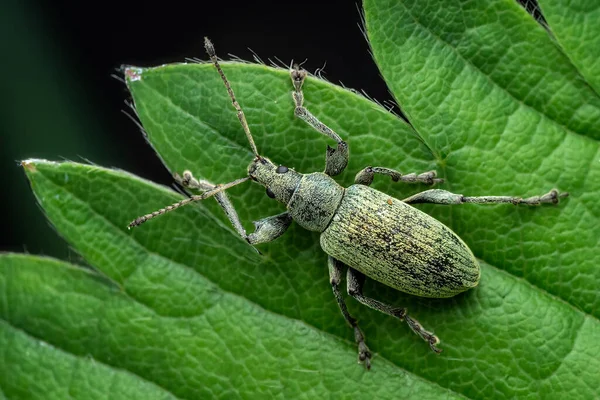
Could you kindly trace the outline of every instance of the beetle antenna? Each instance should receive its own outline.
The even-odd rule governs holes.
[[[128,225],[128,229],[140,225],[153,218],[171,211],[195,201],[204,200],[250,179],[249,177],[245,177],[226,184],[218,185],[213,189],[205,192],[199,195],[195,195],[166,207],[137,218]]]
[[[252,151],[256,157],[260,157],[259,155],[250,130],[243,111],[236,99],[230,84],[225,75],[218,61],[214,46],[210,40],[205,36],[204,45],[206,50],[210,58],[220,75],[223,81],[233,105],[237,112],[237,116],[241,124],[248,139]]]

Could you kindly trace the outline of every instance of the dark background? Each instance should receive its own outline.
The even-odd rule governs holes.
[[[77,261],[77,257],[48,225],[29,188],[18,161],[29,158],[65,159],[124,169],[151,180],[168,185],[172,183],[170,174],[157,159],[135,125],[124,113],[129,95],[123,83],[112,77],[121,64],[148,66],[184,61],[186,57],[206,58],[202,45],[204,35],[212,39],[221,58],[227,59],[229,53],[252,61],[250,48],[263,60],[278,58],[284,62],[308,59],[304,67],[312,72],[326,64],[324,76],[330,81],[365,91],[379,101],[389,100],[390,96],[369,53],[367,43],[361,31],[360,3],[352,1],[202,1],[186,2],[164,1],[156,5],[146,2],[88,2],[4,0],[0,6],[0,35],[2,42],[0,124],[1,133],[0,160],[2,187],[0,221],[3,233],[0,250],[44,254]]]

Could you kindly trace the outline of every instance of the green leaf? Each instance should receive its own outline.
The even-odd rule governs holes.
[[[44,341],[72,357],[90,356],[104,368],[125,371],[180,398],[225,397],[289,397],[439,398],[592,397],[598,392],[600,320],[598,239],[600,235],[598,140],[599,100],[542,29],[512,0],[494,3],[419,2],[365,1],[366,25],[376,60],[386,81],[414,127],[350,91],[310,77],[305,86],[305,106],[348,141],[351,151],[350,165],[338,181],[351,185],[355,172],[370,164],[409,172],[436,169],[448,180],[442,188],[468,195],[507,194],[530,196],[544,193],[555,187],[572,195],[556,207],[473,206],[423,207],[458,232],[482,262],[481,286],[453,299],[418,299],[368,281],[366,293],[391,304],[408,307],[410,314],[441,337],[444,352],[438,357],[401,322],[348,301],[376,355],[371,373],[354,364],[357,351],[330,290],[325,256],[318,246],[318,235],[294,226],[276,242],[259,246],[263,256],[258,255],[237,236],[213,200],[168,213],[128,233],[128,221],[181,199],[180,195],[122,172],[76,164],[30,160],[23,165],[38,201],[58,231],[108,282],[90,273],[40,259],[31,264],[15,256],[0,257],[0,309],[5,327]],[[197,176],[221,184],[243,176],[253,156],[217,72],[208,64],[180,64],[147,69],[128,67],[126,76],[139,116],[153,146],[171,172],[190,170]],[[261,155],[305,173],[323,170],[326,140],[293,116],[289,72],[260,65],[225,63],[224,69],[245,112]],[[265,196],[261,187],[248,183],[229,191],[247,230],[251,221],[283,211],[283,207]],[[374,186],[399,198],[423,189],[376,179]],[[1,388],[10,399],[9,385],[0,378]]]
[[[98,321],[98,315],[88,315],[86,319],[79,321],[73,320],[74,316],[84,317],[81,308],[86,303],[96,308],[100,305],[124,300],[124,296],[95,274],[71,267],[67,264],[50,259],[24,255],[1,255],[0,282],[3,295],[2,303],[4,320],[0,322],[0,342],[2,346],[0,368],[0,381],[2,398],[53,399],[79,398],[92,400],[112,398],[135,399],[176,399],[168,391],[129,372],[99,362],[83,349],[78,355],[47,344],[52,330],[44,331],[46,341],[25,332],[6,322],[8,313],[14,319],[33,319],[36,315],[57,305],[61,309],[53,310],[79,328]],[[37,307],[26,315],[18,315],[22,302],[46,298],[47,302],[43,307]],[[9,304],[17,307],[8,309]]]
[[[596,93],[600,93],[600,8],[597,2],[586,0],[544,0],[539,4],[549,24],[549,28],[562,48],[581,74],[594,89]]]
[[[35,193],[55,226],[86,259],[109,277],[112,283],[52,261],[48,268],[15,256],[4,256],[0,292],[7,294],[0,300],[3,319],[16,328],[76,356],[91,356],[100,363],[130,372],[183,398],[241,393],[247,396],[284,393],[285,397],[309,397],[340,392],[393,398],[401,393],[418,393],[420,397],[438,397],[444,394],[436,384],[452,381],[463,385],[462,394],[478,398],[475,388],[488,386],[490,380],[496,381],[492,387],[514,393],[542,390],[540,380],[550,387],[568,381],[576,386],[594,385],[598,361],[592,356],[600,347],[594,339],[600,332],[598,321],[519,279],[484,264],[484,279],[477,290],[451,300],[419,301],[376,286],[387,301],[413,305],[412,312],[444,338],[445,354],[439,357],[433,354],[397,320],[350,305],[352,311],[361,316],[372,348],[380,353],[370,374],[354,363],[356,350],[329,290],[325,268],[311,251],[307,260],[300,254],[307,241],[299,241],[302,231],[294,231],[292,241],[260,258],[228,228],[220,223],[203,207],[187,207],[146,224],[154,229],[136,229],[131,235],[120,221],[141,213],[144,208],[174,202],[179,195],[121,172],[71,163],[28,162],[25,166]],[[416,375],[438,375],[428,383],[402,370],[401,365],[414,368]],[[506,382],[506,376],[519,376],[521,369],[532,375]],[[284,253],[288,260],[270,258]]]
[[[378,374],[372,377],[354,363],[356,350],[349,342],[315,329],[303,322],[270,312],[239,295],[225,290],[193,270],[193,264],[184,264],[153,251],[161,248],[160,242],[144,234],[128,236],[125,229],[110,220],[118,218],[118,205],[107,207],[112,197],[132,197],[145,191],[156,201],[172,201],[173,193],[123,173],[70,163],[59,164],[34,162],[28,164],[31,181],[50,218],[62,213],[58,227],[73,244],[91,258],[99,251],[97,265],[113,278],[113,283],[93,273],[58,261],[11,254],[0,256],[0,307],[3,321],[0,336],[3,360],[0,369],[0,384],[7,397],[26,396],[29,391],[23,383],[35,379],[37,391],[55,390],[56,394],[45,398],[64,398],[67,392],[74,398],[91,398],[79,388],[115,382],[116,387],[108,386],[99,393],[109,393],[111,398],[129,398],[125,389],[142,388],[149,397],[197,399],[219,397],[256,397],[315,398],[330,395],[391,398],[417,392],[428,398],[458,398],[449,391],[402,370],[385,359],[379,359]],[[223,227],[212,225],[210,217],[188,207],[188,220],[210,225],[215,239],[229,234]],[[138,207],[133,202],[120,203],[125,214]],[[163,229],[162,234],[177,235],[180,225]],[[250,267],[247,259],[232,260],[241,268]],[[37,343],[36,359],[29,359],[32,343]],[[81,192],[91,181],[99,188],[87,187],[87,193]],[[52,352],[43,349],[49,344],[55,347]],[[90,382],[78,382],[89,374]],[[137,265],[134,271],[128,270],[128,265]]]
[[[575,130],[586,123],[585,117],[599,116],[600,101],[577,75],[577,71],[554,45],[546,32],[516,2],[506,1],[492,4],[458,3],[452,6],[443,1],[413,2],[381,1],[365,2],[367,28],[377,62],[388,84],[420,136],[435,152],[448,180],[446,187],[452,191],[470,195],[499,194],[532,195],[544,193],[554,187],[571,194],[571,198],[557,209],[546,208],[532,209],[497,206],[491,209],[469,206],[431,209],[434,215],[454,228],[479,257],[563,299],[596,318],[600,317],[600,297],[597,290],[600,285],[598,241],[600,237],[600,208],[596,200],[600,192],[600,170],[597,132]],[[593,113],[580,116],[570,108],[585,100]],[[530,70],[535,79],[518,79],[519,75]],[[549,78],[554,82],[554,91],[549,93],[545,86]],[[433,13],[437,8],[444,9],[444,13]]]

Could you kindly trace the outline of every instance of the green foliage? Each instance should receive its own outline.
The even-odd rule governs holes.
[[[600,94],[600,23],[600,8],[596,2],[585,0],[544,0],[540,5],[544,14],[556,36],[556,39],[566,54],[577,68],[579,72],[596,92]]]
[[[391,167],[407,172],[437,169],[446,180],[445,189],[470,195],[501,194],[531,196],[555,187],[572,195],[557,207],[474,206],[423,207],[457,232],[483,262],[480,287],[448,300],[417,299],[370,282],[366,290],[381,300],[409,308],[412,315],[441,338],[442,355],[437,356],[401,322],[348,301],[350,310],[359,320],[375,356],[371,373],[355,365],[356,349],[329,287],[325,256],[318,246],[318,236],[294,226],[276,242],[260,246],[262,258],[237,236],[213,200],[164,215],[130,232],[125,227],[134,218],[180,199],[181,195],[120,171],[66,162],[28,161],[23,165],[37,199],[58,231],[95,271],[27,255],[4,255],[0,260],[0,349],[0,388],[6,398],[166,398],[255,397],[439,398],[592,397],[599,389],[600,285],[598,241],[600,234],[598,139],[600,135],[600,99],[545,31],[514,2],[413,2],[366,0],[366,25],[376,61],[413,128],[360,95],[312,78],[305,85],[306,105],[350,143],[350,165],[339,181],[349,185],[355,172],[368,165]],[[243,176],[252,156],[219,77],[211,65],[193,64],[129,70],[127,82],[150,142],[171,172],[189,169],[197,176],[220,184]],[[243,107],[261,154],[304,173],[323,169],[326,140],[293,117],[289,72],[260,65],[227,63],[223,66]],[[231,197],[245,223],[283,211],[281,206],[266,197],[262,188],[250,183],[231,189]],[[374,186],[402,198],[421,189],[378,180]]]

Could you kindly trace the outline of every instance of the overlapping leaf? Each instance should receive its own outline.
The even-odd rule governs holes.
[[[377,1],[377,7],[367,7],[367,25],[375,56],[387,81],[421,136],[438,153],[451,190],[473,195],[490,193],[531,195],[543,193],[553,187],[572,193],[568,205],[556,210],[499,207],[490,212],[470,207],[457,207],[446,210],[435,209],[434,213],[454,228],[472,247],[476,255],[560,297],[598,318],[600,314],[600,275],[597,268],[599,253],[597,248],[600,235],[600,208],[594,199],[600,190],[600,166],[598,162],[598,119],[600,115],[600,100],[578,76],[577,71],[552,42],[545,31],[516,4],[456,3],[453,7],[439,0],[417,4],[391,1]],[[531,71],[530,77],[521,78],[525,71]],[[465,16],[473,16],[466,24]]]
[[[549,28],[564,51],[587,82],[592,86],[596,93],[600,93],[600,23],[600,8],[597,2],[585,0],[546,0],[538,2],[549,24]]]

